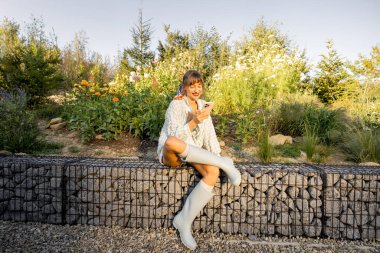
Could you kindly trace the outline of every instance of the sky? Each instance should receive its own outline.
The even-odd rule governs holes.
[[[374,0],[204,0],[105,0],[0,0],[0,15],[1,21],[6,17],[19,23],[22,28],[25,23],[30,22],[32,16],[43,19],[46,32],[54,32],[58,39],[58,43],[61,48],[72,41],[76,32],[85,31],[88,38],[88,48],[108,57],[112,61],[119,51],[131,46],[132,41],[130,29],[138,22],[139,8],[143,13],[143,19],[149,21],[154,31],[152,37],[151,49],[157,49],[158,40],[165,40],[164,24],[169,24],[172,30],[179,30],[183,32],[192,32],[197,25],[201,25],[207,30],[214,26],[224,39],[230,36],[230,44],[248,34],[249,30],[261,19],[270,24],[277,24],[279,29],[301,50],[305,49],[307,58],[313,63],[319,62],[321,54],[326,54],[326,40],[332,40],[335,48],[341,57],[351,61],[356,60],[360,54],[368,56],[373,46],[380,45],[380,0]]]

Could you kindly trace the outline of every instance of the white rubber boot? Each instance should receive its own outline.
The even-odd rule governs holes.
[[[195,240],[192,235],[191,228],[192,222],[209,201],[210,201],[214,194],[208,189],[206,183],[201,180],[193,190],[187,198],[185,203],[182,209],[174,218],[173,222],[173,226],[179,231],[182,243],[187,247],[192,250],[196,249],[197,245]]]
[[[189,148],[188,154],[185,160],[186,162],[193,163],[205,164],[217,166],[225,172],[229,178],[232,184],[236,186],[240,185],[241,181],[241,174],[235,167],[231,158],[218,156],[206,150],[193,145],[188,144]]]

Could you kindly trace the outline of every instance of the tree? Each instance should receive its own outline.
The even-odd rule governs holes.
[[[356,61],[353,67],[354,71],[358,77],[357,77],[361,82],[363,92],[360,97],[363,98],[364,102],[370,102],[370,101],[374,102],[380,100],[380,44],[373,47],[369,57],[366,57],[362,55],[359,56],[359,60]]]
[[[348,67],[346,63],[341,58],[333,47],[333,41],[327,41],[327,47],[328,51],[327,55],[323,55],[321,60],[317,66],[317,72],[316,76],[312,79],[313,87],[313,92],[318,96],[320,100],[324,103],[330,104],[342,97],[352,95],[355,91],[355,87],[357,84],[354,80],[352,76],[348,71]]]
[[[25,36],[19,35],[19,29],[17,24],[5,20],[1,28],[2,37],[0,42],[2,50],[0,58],[0,73],[2,82],[1,86],[13,91],[18,87],[23,88],[31,99],[29,102],[36,102],[46,95],[50,89],[54,88],[60,85],[62,80],[59,70],[60,56],[60,51],[58,47],[54,35],[51,39],[47,37],[44,30],[44,25],[42,21],[34,18],[31,23],[27,25],[27,31]],[[9,42],[15,42],[14,46]]]
[[[220,67],[228,64],[228,59],[230,55],[230,47],[228,46],[228,42],[229,38],[225,39],[222,39],[220,34],[217,31],[215,27],[211,27],[209,31],[205,30],[202,26],[197,26],[195,30],[191,33],[190,38],[190,48],[194,48],[197,53],[200,61],[204,63],[204,70],[203,75],[206,80],[208,76],[212,76]]]
[[[149,22],[151,20],[143,21],[142,12],[140,8],[139,15],[139,21],[137,25],[131,29],[132,36],[133,42],[133,46],[127,49],[126,51],[132,62],[135,68],[139,67],[142,72],[144,67],[149,66],[154,57],[154,52],[150,50],[151,36],[153,32],[151,26]]]
[[[13,88],[13,84],[18,84],[21,80],[18,79],[21,77],[22,67],[22,51],[24,42],[21,38],[19,31],[20,28],[18,24],[5,18],[2,22],[0,26],[0,87],[6,90],[10,90]]]
[[[183,35],[179,30],[173,31],[175,32],[170,31],[170,25],[164,25],[164,32],[166,33],[166,37],[164,42],[163,43],[160,39],[158,43],[159,44],[157,49],[158,51],[158,59],[159,61],[163,61],[165,59],[170,59],[180,52],[184,50],[188,50],[190,48],[189,39],[189,34],[184,33]]]
[[[62,51],[62,56],[61,73],[63,74],[65,81],[67,87],[71,87],[72,84],[77,83],[84,79],[87,80],[89,79],[89,73],[90,67],[87,58],[88,53],[87,50],[88,38],[84,30],[74,34],[74,39],[67,45],[66,45]]]

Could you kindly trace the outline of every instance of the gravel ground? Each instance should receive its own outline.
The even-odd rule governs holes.
[[[175,230],[171,229],[148,230],[117,227],[85,226],[83,225],[65,226],[35,223],[23,223],[0,221],[0,252],[137,252],[185,252],[189,251],[185,247],[181,245],[179,238]],[[354,241],[304,238],[287,238],[244,236],[242,235],[231,235],[207,233],[195,233],[195,237],[198,243],[198,247],[195,252],[308,252],[380,252],[380,241]]]

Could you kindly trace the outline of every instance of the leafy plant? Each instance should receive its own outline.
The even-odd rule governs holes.
[[[356,162],[366,162],[370,161],[375,162],[380,162],[380,132],[376,129],[355,127],[346,133],[343,145],[343,150],[349,155],[349,159]]]
[[[309,125],[305,125],[305,134],[303,138],[303,142],[304,148],[307,158],[308,161],[311,161],[316,150],[316,146],[318,143],[318,138],[315,132],[314,127],[312,127]]]
[[[345,132],[347,124],[349,126],[349,120],[342,109],[334,109],[336,110],[329,109],[323,106],[321,107],[315,104],[294,102],[292,103],[281,103],[274,113],[273,121],[275,122],[275,130],[283,134],[293,136],[302,136],[306,134],[306,126],[313,126],[314,133],[322,144],[335,144],[340,142],[342,138],[342,134]]]
[[[214,117],[214,120],[216,120],[215,129],[219,137],[223,138],[227,133],[229,129],[228,120],[229,119],[225,116],[223,115],[219,115],[216,117]]]
[[[282,145],[279,145],[274,147],[274,154],[277,155],[296,158],[300,156],[301,152],[300,146],[295,144],[286,144]]]
[[[17,93],[11,93],[0,89],[0,149],[4,149],[13,152],[33,152],[46,149],[59,149],[61,146],[57,144],[45,142],[41,140],[41,134],[37,125],[37,120],[33,112],[29,111],[27,108],[27,97],[25,91],[21,89],[16,89]]]
[[[258,144],[259,148],[258,151],[258,155],[261,161],[265,163],[267,163],[271,161],[273,154],[273,146],[269,143],[270,132],[267,126],[262,129],[260,129],[258,136]]]
[[[243,145],[247,143],[251,140],[252,140],[255,135],[255,127],[257,123],[258,122],[255,122],[251,116],[247,115],[241,115],[234,120],[235,126],[235,133],[236,137]]]
[[[74,91],[74,95],[77,99],[72,100],[65,110],[64,116],[69,123],[69,128],[80,130],[82,141],[87,142],[93,139],[96,134],[102,134],[107,139],[116,139],[119,134],[126,131],[138,137],[154,139],[158,136],[164,121],[165,113],[167,107],[174,94],[161,93],[149,87],[138,88],[131,85],[97,84],[93,84],[83,81]]]
[[[69,146],[68,149],[69,152],[72,153],[78,153],[80,151],[79,147],[75,146]]]

